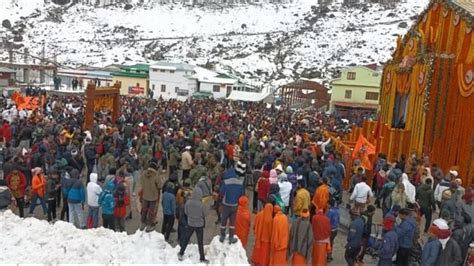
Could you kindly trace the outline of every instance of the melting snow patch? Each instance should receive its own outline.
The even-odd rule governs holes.
[[[0,212],[0,264],[11,263],[31,263],[54,264],[75,263],[79,264],[86,263],[115,264],[119,263],[128,264],[136,263],[161,265],[170,264],[199,264],[199,256],[197,244],[189,244],[182,262],[178,261],[177,254],[180,246],[174,248],[165,242],[163,235],[156,232],[148,233],[138,231],[134,234],[117,233],[107,229],[101,228],[89,230],[79,230],[69,223],[59,221],[52,225],[46,222],[32,218],[21,219],[10,211]],[[217,236],[211,242],[209,246],[205,246],[206,257],[212,265],[249,265],[245,250],[241,246],[240,242],[232,245],[219,243]]]

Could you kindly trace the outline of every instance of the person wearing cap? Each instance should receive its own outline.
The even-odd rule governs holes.
[[[46,178],[43,173],[43,170],[39,167],[32,169],[33,180],[32,181],[32,199],[29,211],[29,215],[33,215],[34,210],[37,204],[37,200],[39,199],[43,212],[46,217],[47,213],[47,208],[45,200],[46,188]]]
[[[456,200],[453,196],[453,194],[451,190],[444,190],[442,194],[442,200],[440,208],[440,212],[447,211],[449,214],[452,219],[455,219],[461,216],[461,210],[458,205]]]
[[[186,146],[184,151],[181,155],[181,160],[182,176],[182,180],[186,180],[190,176],[190,172],[194,164],[193,159],[191,153],[191,146]]]
[[[437,261],[437,265],[446,265],[459,266],[463,265],[463,260],[460,246],[459,245],[452,236],[452,233],[447,223],[444,219],[437,219],[433,222],[439,230],[438,235],[439,241],[440,239],[442,249],[441,250]]]
[[[442,194],[445,190],[449,190],[451,186],[451,180],[453,176],[456,177],[457,177],[457,171],[453,170],[451,170],[449,175],[444,177],[437,185],[434,192],[434,197],[438,205],[438,207],[441,207],[442,198]]]
[[[399,225],[395,227],[395,232],[397,233],[399,244],[399,248],[397,254],[397,265],[408,265],[410,251],[413,246],[413,239],[415,234],[415,230],[417,226],[415,218],[411,216],[411,212],[408,208],[404,208],[399,211],[399,216],[402,221]]]
[[[345,252],[344,256],[346,261],[349,266],[355,266],[357,257],[361,249],[363,237],[364,227],[364,222],[360,215],[359,211],[356,209],[350,209],[351,222],[347,238],[347,243],[345,247]]]
[[[297,185],[296,194],[294,198],[293,205],[293,213],[296,217],[300,216],[302,211],[305,210],[309,210],[310,208],[311,200],[310,195],[308,191],[305,187],[304,185],[305,183],[302,177],[297,181]]]
[[[299,266],[303,266],[307,265],[310,260],[311,262],[311,257],[313,241],[313,236],[312,227],[309,219],[310,213],[308,209],[303,209],[300,213],[299,217],[295,220],[293,220],[290,232],[289,255],[292,261],[292,265]]]
[[[392,265],[392,260],[397,252],[399,246],[398,241],[398,237],[395,231],[393,230],[396,218],[390,214],[383,219],[383,228],[382,239],[376,242],[375,247],[377,249],[377,253],[379,260],[376,266],[381,266]]]
[[[429,230],[429,236],[428,240],[423,247],[422,252],[421,261],[421,265],[424,266],[436,266],[439,255],[442,248],[441,242],[440,242],[438,237],[439,237],[441,233],[439,228],[434,224],[431,224]]]
[[[159,202],[162,185],[162,180],[159,175],[158,168],[159,168],[158,163],[156,159],[152,159],[149,163],[147,169],[143,171],[142,176],[140,179],[143,194],[142,199],[141,222],[140,230],[145,230],[149,232],[154,231],[154,226],[153,224],[155,221],[157,206]]]

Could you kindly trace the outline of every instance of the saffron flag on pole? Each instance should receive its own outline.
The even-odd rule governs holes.
[[[376,153],[376,149],[374,145],[367,140],[363,135],[360,135],[353,151],[352,155],[352,159],[359,159],[361,162],[361,166],[365,168],[366,170],[370,170],[372,169],[372,165],[369,158],[370,155],[374,155]]]

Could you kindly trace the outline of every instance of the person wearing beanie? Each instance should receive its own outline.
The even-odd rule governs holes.
[[[140,230],[145,230],[148,232],[154,231],[155,229],[154,225],[158,203],[159,203],[162,186],[162,181],[158,171],[159,166],[156,159],[152,159],[149,163],[147,169],[143,171],[140,181],[143,195],[142,198],[141,223]]]
[[[438,234],[438,238],[441,243],[442,248],[440,252],[439,257],[437,261],[437,265],[443,265],[462,266],[463,262],[462,254],[461,253],[461,249],[458,243],[451,236],[451,231],[447,223],[444,219],[436,219],[433,223],[439,231],[434,230]]]
[[[415,233],[416,225],[417,227],[415,218],[411,216],[411,212],[408,208],[404,208],[399,211],[399,216],[402,221],[399,225],[395,227],[395,232],[397,233],[399,244],[399,248],[397,254],[397,265],[408,265],[410,251],[413,246],[413,240]]]
[[[84,216],[85,192],[84,185],[80,179],[80,175],[78,169],[72,169],[70,173],[71,181],[66,189],[67,200],[68,204],[69,216],[69,222],[73,223],[77,228],[84,229],[86,226]],[[75,219],[77,215],[77,223]]]
[[[91,173],[90,176],[90,181],[87,185],[87,195],[88,213],[87,220],[89,229],[90,228],[97,228],[99,219],[99,205],[98,201],[100,193],[101,195],[102,189],[97,183],[98,175],[95,173]]]
[[[382,239],[376,243],[375,248],[377,249],[377,253],[379,260],[376,266],[381,266],[392,265],[392,257],[396,254],[399,247],[398,241],[398,237],[395,231],[393,230],[395,222],[395,216],[389,215],[384,218],[383,223],[383,230]]]

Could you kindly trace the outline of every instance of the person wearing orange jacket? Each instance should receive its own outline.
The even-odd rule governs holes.
[[[46,217],[47,213],[47,209],[45,200],[46,184],[46,178],[43,174],[43,170],[39,167],[35,167],[37,168],[32,169],[32,176],[33,174],[32,183],[32,198],[30,207],[29,211],[29,215],[33,215],[34,210],[37,204],[37,200],[39,199],[43,212]]]
[[[328,178],[323,176],[322,181],[323,183],[317,188],[313,197],[312,202],[316,210],[322,210],[324,214],[328,208],[328,206],[330,195],[330,190],[328,184]]]
[[[115,227],[115,231],[124,232],[125,230],[125,219],[127,215],[127,208],[130,204],[130,198],[127,192],[127,190],[124,184],[120,183],[117,188],[117,189],[114,194],[115,204],[114,215],[116,224]]]
[[[289,224],[288,217],[283,213],[281,208],[277,204],[274,207],[274,212],[275,216],[273,220],[272,232],[271,249],[271,258],[270,265],[274,266],[283,265],[288,265],[288,256],[289,234]]]
[[[248,206],[248,200],[247,196],[244,195],[239,198],[239,205],[237,211],[236,221],[235,228],[235,232],[238,237],[243,245],[244,249],[246,249],[251,224],[250,213]]]
[[[261,211],[256,215],[254,227],[255,243],[253,251],[251,260],[254,265],[259,266],[265,266],[270,265],[270,255],[272,233],[273,219],[273,204],[267,203],[262,211]]]
[[[327,255],[331,250],[330,238],[331,234],[331,226],[329,218],[324,214],[322,210],[317,210],[315,214],[312,219],[313,242],[312,265],[315,266],[327,266]]]

